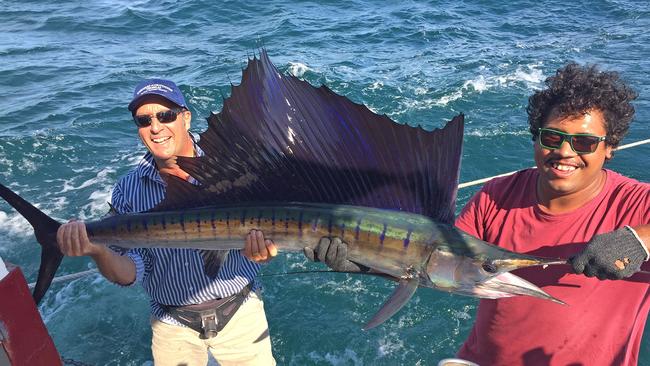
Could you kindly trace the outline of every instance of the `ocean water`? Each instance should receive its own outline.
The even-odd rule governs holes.
[[[604,69],[618,71],[639,93],[636,119],[624,143],[650,138],[650,5],[646,0],[508,1],[473,0],[450,2],[339,1],[119,1],[93,0],[84,2],[3,1],[0,34],[0,180],[58,220],[99,218],[107,212],[112,184],[136,164],[144,151],[126,108],[134,86],[141,78],[158,76],[174,79],[185,93],[194,116],[192,131],[199,132],[206,128],[204,116],[221,109],[222,98],[229,95],[231,83],[238,84],[246,59],[264,46],[276,66],[317,86],[322,84],[401,123],[438,128],[460,111],[467,115],[461,178],[464,182],[534,165],[525,111],[528,95],[543,86],[544,78],[569,61],[600,64]],[[315,267],[298,254],[282,255],[263,269],[264,295],[276,359],[280,365],[433,365],[442,358],[453,356],[472,327],[477,300],[430,290],[421,289],[404,309],[382,326],[366,332],[360,329],[392,291],[393,284],[381,279],[341,274],[269,275]],[[148,301],[141,288],[120,288],[95,275],[51,287],[39,309],[62,356],[95,365],[151,365]],[[29,281],[35,280],[41,251],[27,222],[0,201],[0,257],[21,266]],[[649,145],[618,152],[608,167],[637,179],[650,182]],[[59,275],[93,268],[92,262],[85,258],[64,259]],[[647,335],[642,344],[640,364],[650,364],[650,339]],[[476,191],[476,187],[459,191],[458,208]]]

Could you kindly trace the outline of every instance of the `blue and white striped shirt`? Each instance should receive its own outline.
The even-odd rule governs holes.
[[[227,297],[239,292],[249,283],[256,287],[255,278],[261,266],[242,256],[239,250],[231,250],[216,277],[212,279],[204,274],[203,259],[196,249],[142,248],[129,250],[126,254],[133,260],[136,266],[136,282],[141,282],[150,299],[152,315],[164,322],[177,325],[181,325],[164,311],[160,304],[177,306],[202,303],[209,300]],[[119,214],[148,211],[165,197],[165,184],[156,168],[152,154],[147,152],[137,167],[121,178],[114,188],[112,195],[112,205]],[[199,156],[203,154],[199,147],[194,145]]]

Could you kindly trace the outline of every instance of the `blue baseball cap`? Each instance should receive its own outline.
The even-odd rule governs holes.
[[[158,95],[181,107],[187,108],[187,106],[183,94],[174,82],[168,80],[155,78],[141,81],[135,88],[132,101],[128,104],[128,109],[132,112],[136,109],[143,98],[149,95]]]

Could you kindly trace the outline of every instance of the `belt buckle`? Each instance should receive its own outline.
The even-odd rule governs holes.
[[[214,338],[217,334],[218,318],[215,309],[214,309],[200,313],[201,317],[201,326],[203,331],[202,335],[204,339]]]

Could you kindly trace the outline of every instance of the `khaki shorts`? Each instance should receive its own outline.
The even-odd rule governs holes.
[[[268,326],[263,307],[263,302],[257,293],[252,292],[221,332],[215,337],[208,339],[200,339],[198,333],[190,328],[167,324],[153,318],[151,322],[153,332],[152,343],[152,350],[155,366],[205,366],[208,361],[208,350],[221,366],[239,365],[272,366],[276,364],[272,354]]]

